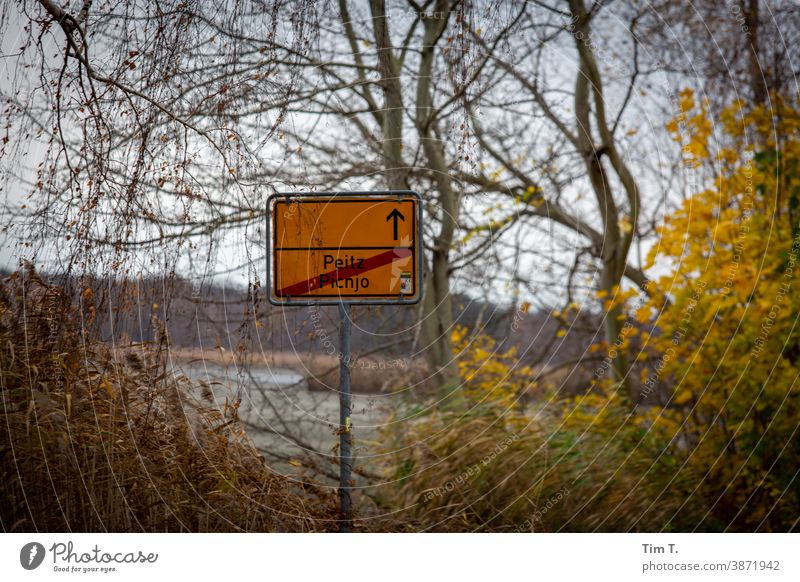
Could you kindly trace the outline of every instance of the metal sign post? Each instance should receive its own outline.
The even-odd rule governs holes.
[[[353,529],[352,498],[353,440],[351,418],[350,350],[351,304],[373,305],[377,304],[412,305],[421,301],[423,293],[422,215],[420,195],[410,191],[383,191],[300,194],[276,194],[269,198],[270,218],[268,222],[269,262],[267,272],[268,300],[276,306],[338,305],[340,319],[340,342],[339,491],[342,533]]]
[[[340,392],[339,396],[340,410],[339,420],[340,452],[339,486],[340,508],[342,519],[340,531],[344,533],[352,531],[352,486],[351,477],[353,461],[352,450],[351,413],[352,409],[351,400],[350,371],[350,343],[351,309],[349,304],[343,302],[339,304],[340,326]]]

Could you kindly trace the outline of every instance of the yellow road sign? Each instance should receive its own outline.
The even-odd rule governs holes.
[[[376,192],[372,193],[342,193],[303,195],[280,194],[270,197],[271,222],[270,283],[269,300],[274,304],[389,303],[417,303],[422,297],[421,207],[418,195],[413,192]]]

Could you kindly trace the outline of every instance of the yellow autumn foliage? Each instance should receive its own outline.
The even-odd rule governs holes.
[[[800,458],[798,434],[800,351],[800,330],[796,324],[800,306],[800,189],[800,113],[797,102],[774,96],[769,104],[748,110],[734,105],[721,114],[719,155],[712,159],[704,144],[702,161],[715,169],[713,186],[687,199],[660,229],[660,239],[650,252],[650,263],[669,266],[669,272],[652,283],[650,300],[637,316],[643,322],[649,309],[652,319],[647,328],[652,334],[645,343],[653,361],[664,361],[658,376],[661,383],[670,383],[668,409],[679,411],[686,456],[679,473],[692,472],[701,478],[685,494],[701,499],[709,508],[700,528],[754,531],[787,531],[800,514],[800,489],[796,479]],[[693,105],[684,111],[687,132],[704,142],[710,122],[704,109]]]
[[[595,294],[598,308],[624,307],[626,324],[624,336],[613,348],[633,355],[632,394],[599,373],[585,393],[567,398],[537,387],[539,371],[520,365],[518,352],[501,348],[497,341],[458,328],[453,334],[464,401],[460,408],[431,403],[398,411],[398,418],[414,418],[400,430],[386,429],[386,441],[394,473],[387,505],[404,508],[417,529],[474,531],[787,531],[796,526],[800,510],[800,386],[800,325],[800,120],[798,103],[773,95],[768,107],[731,106],[713,124],[706,104],[697,104],[691,91],[680,93],[680,115],[667,126],[681,144],[692,168],[706,166],[714,179],[665,219],[647,262],[663,274],[648,283],[648,297],[635,302],[636,290],[617,288]],[[587,353],[608,357],[611,347],[599,341]],[[570,324],[571,309],[551,314],[564,328]]]

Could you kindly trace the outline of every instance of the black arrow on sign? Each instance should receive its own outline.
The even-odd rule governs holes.
[[[402,214],[395,208],[389,214],[386,218],[386,222],[393,218],[393,234],[394,240],[398,240],[398,219],[405,221],[404,215]]]

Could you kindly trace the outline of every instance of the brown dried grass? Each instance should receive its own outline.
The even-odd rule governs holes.
[[[0,463],[2,467],[0,525],[4,531],[153,532],[324,531],[337,530],[337,501],[333,491],[310,484],[299,484],[272,472],[240,426],[235,405],[222,410],[203,403],[202,388],[185,377],[167,373],[163,346],[144,346],[122,353],[109,350],[86,331],[95,313],[90,290],[83,293],[79,309],[61,289],[43,281],[31,267],[0,283],[0,393],[2,397],[2,426],[0,430]]]

